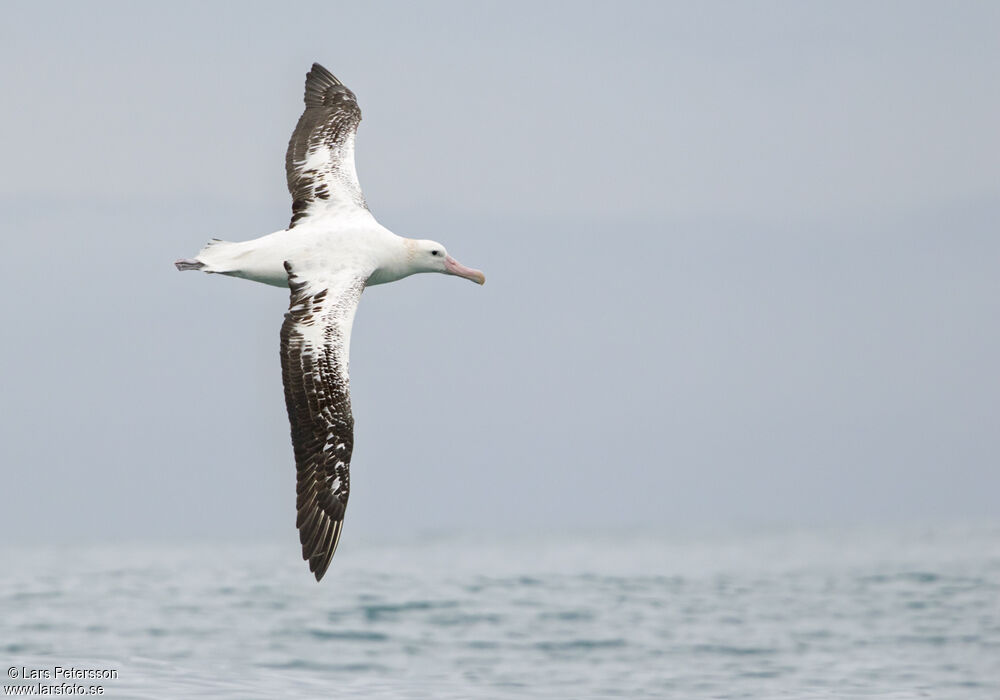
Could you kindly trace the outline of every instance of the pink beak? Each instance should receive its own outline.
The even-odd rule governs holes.
[[[447,273],[465,278],[475,282],[481,285],[485,284],[485,276],[483,272],[478,270],[466,267],[450,256],[445,257],[445,266]]]

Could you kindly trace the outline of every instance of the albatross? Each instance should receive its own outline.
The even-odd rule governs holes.
[[[378,223],[367,207],[357,176],[354,157],[356,132],[362,116],[354,93],[322,66],[314,63],[306,76],[304,98],[305,108],[290,139],[285,159],[287,185],[293,201],[289,228],[243,242],[212,240],[195,257],[175,261],[176,269],[221,274],[290,289],[290,304],[280,331],[280,351],[283,383],[297,474],[297,524],[303,555],[318,582],[326,572],[340,540],[349,493],[354,421],[351,411],[348,368],[351,327],[362,291],[369,286],[397,281],[414,274],[435,272],[459,277],[484,285],[484,273],[461,264],[438,242],[400,237]]]

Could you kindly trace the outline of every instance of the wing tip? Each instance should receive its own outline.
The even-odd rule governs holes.
[[[342,85],[342,84],[331,72],[318,62],[313,62],[307,77],[308,78],[310,74],[314,74],[318,77],[321,77],[329,80],[335,84]]]
[[[327,69],[315,61],[306,75],[304,101],[307,106],[323,106],[326,102],[327,93],[330,88],[341,88],[340,92],[344,92],[353,99],[354,95],[342,82]]]
[[[316,581],[320,582],[328,569],[331,560],[327,559],[324,565],[320,567],[313,568],[310,562],[310,567],[314,575]]]
[[[310,569],[318,583],[329,569],[333,557],[338,547],[343,525],[343,520],[333,522],[333,526],[328,533],[324,535],[312,550],[313,554],[309,555],[307,546],[303,546],[303,559],[307,561]]]

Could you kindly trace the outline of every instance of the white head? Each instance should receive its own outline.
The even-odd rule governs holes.
[[[478,270],[466,267],[450,256],[442,244],[429,240],[415,240],[410,252],[411,258],[410,263],[417,272],[436,272],[458,276],[475,282],[481,285],[485,283],[485,274]]]

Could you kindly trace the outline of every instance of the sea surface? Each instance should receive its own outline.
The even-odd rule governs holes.
[[[686,534],[631,534],[521,537],[506,539],[440,536],[393,543],[345,541],[323,583],[315,584],[290,541],[280,546],[216,543],[32,548],[3,546],[0,579],[0,659],[6,690],[62,686],[61,695],[102,686],[104,697],[121,698],[916,698],[1000,698],[1000,525],[983,526]],[[91,677],[52,677],[58,667]]]

